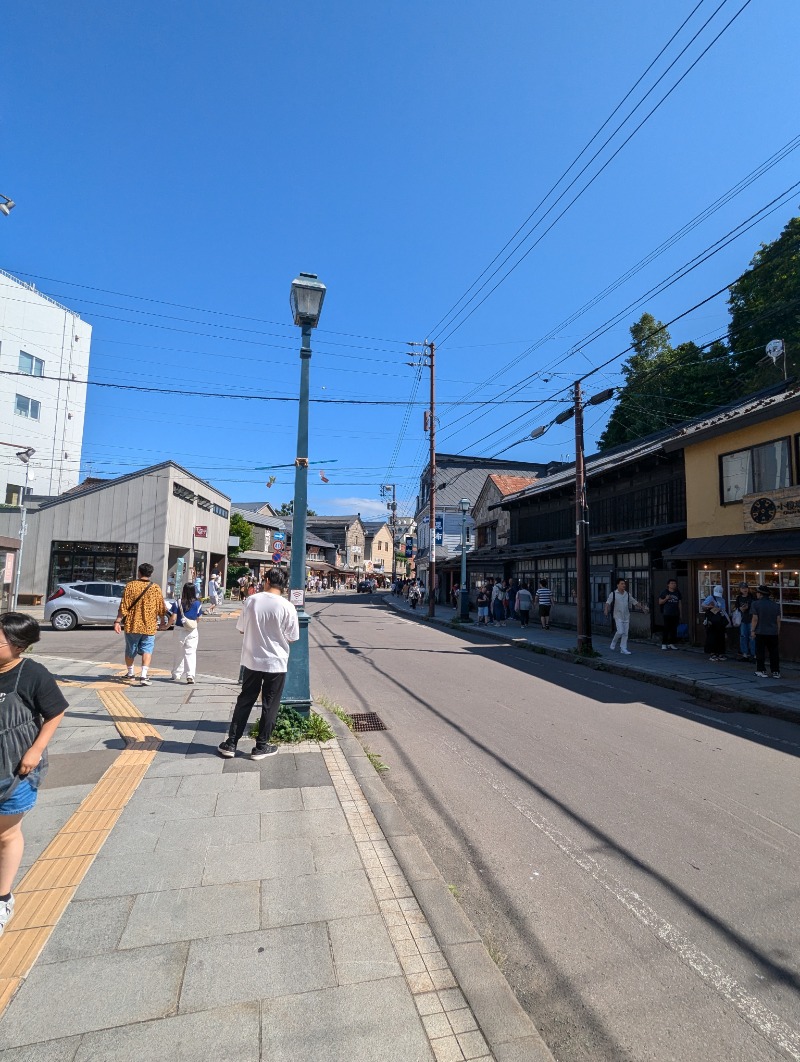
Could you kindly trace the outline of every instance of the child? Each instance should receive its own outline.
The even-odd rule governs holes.
[[[58,726],[68,705],[54,678],[40,662],[30,658],[22,659],[22,653],[40,639],[39,623],[28,615],[16,612],[0,614],[0,781],[0,936],[13,915],[14,899],[11,889],[23,856],[24,842],[21,826],[23,816],[35,806],[39,787],[47,771],[46,748]]]

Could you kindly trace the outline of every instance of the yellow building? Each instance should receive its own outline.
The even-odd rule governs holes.
[[[742,402],[717,416],[685,427],[663,448],[667,451],[683,449],[685,462],[687,541],[665,552],[671,560],[689,562],[691,600],[689,615],[694,617],[696,638],[701,638],[699,605],[718,583],[732,612],[743,581],[754,591],[758,585],[768,585],[782,612],[781,655],[786,659],[800,660],[800,390],[795,386],[781,385]]]

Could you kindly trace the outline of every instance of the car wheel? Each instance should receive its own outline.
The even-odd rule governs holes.
[[[67,610],[60,610],[53,613],[51,617],[51,624],[54,630],[59,631],[68,631],[78,627],[77,617],[74,612]]]

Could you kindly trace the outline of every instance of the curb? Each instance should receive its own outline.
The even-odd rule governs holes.
[[[379,779],[360,742],[340,719],[327,709],[315,704],[313,709],[328,721],[335,733],[341,749],[435,936],[497,1062],[555,1062],[554,1057],[487,951],[480,937],[449,890],[444,879],[394,798]]]
[[[573,651],[542,645],[533,645],[525,640],[479,629],[475,624],[459,628],[455,628],[451,621],[408,613],[389,599],[384,598],[382,602],[384,606],[411,620],[431,623],[458,634],[473,634],[487,639],[506,643],[529,651],[588,668],[637,680],[690,695],[709,704],[714,704],[729,710],[761,715],[796,723],[800,723],[800,713],[778,706],[770,705],[744,694],[737,694],[718,690],[701,679],[689,680],[670,675],[660,675],[608,660],[583,657]]]

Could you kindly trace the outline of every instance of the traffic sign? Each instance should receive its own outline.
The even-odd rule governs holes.
[[[273,554],[272,559],[274,563],[279,563],[283,560],[282,555],[279,551]]]
[[[282,540],[277,540],[273,542],[273,547],[276,552],[281,552],[284,548],[285,544]]]
[[[286,533],[282,531],[274,531],[272,535],[274,542],[284,542],[286,537]]]

